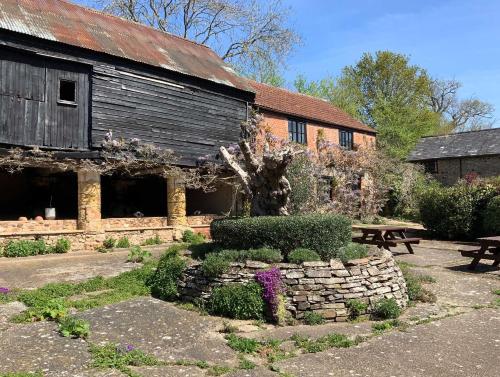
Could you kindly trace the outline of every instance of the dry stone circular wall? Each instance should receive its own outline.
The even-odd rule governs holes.
[[[374,304],[382,298],[395,298],[400,307],[405,307],[408,299],[406,285],[401,271],[396,264],[391,253],[384,250],[366,258],[354,260],[344,263],[337,259],[333,259],[329,262],[305,262],[299,265],[284,263],[273,265],[280,269],[283,282],[286,288],[287,310],[297,319],[303,318],[305,312],[312,311],[322,314],[325,319],[332,321],[347,321],[348,313],[345,303],[351,299],[361,300],[369,304],[368,312],[372,309]],[[179,282],[179,291],[184,301],[192,301],[196,299],[206,300],[210,297],[211,291],[214,287],[231,283],[246,283],[255,280],[255,272],[273,267],[269,264],[253,261],[248,261],[244,263],[232,263],[228,272],[216,278],[208,278],[204,276],[198,262],[188,267]]]

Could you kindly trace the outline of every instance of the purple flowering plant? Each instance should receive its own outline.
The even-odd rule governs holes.
[[[10,289],[6,287],[0,287],[0,294],[3,294],[7,295],[10,291]]]
[[[258,283],[262,286],[263,290],[263,298],[270,310],[272,314],[274,319],[277,319],[277,314],[279,302],[279,295],[283,293],[283,285],[281,279],[281,274],[279,269],[275,267],[264,271],[260,271],[255,274],[255,277]]]

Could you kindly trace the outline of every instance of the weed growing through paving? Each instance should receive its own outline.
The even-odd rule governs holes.
[[[261,346],[260,342],[254,339],[240,337],[234,334],[229,334],[225,336],[228,346],[233,349],[237,351],[242,353],[251,354],[255,353],[259,350]]]
[[[157,233],[154,237],[146,239],[143,243],[142,246],[149,246],[160,245],[164,242],[163,241],[159,236]]]
[[[59,330],[61,334],[65,337],[79,338],[83,338],[83,339],[87,338],[90,332],[90,324],[86,321],[82,319],[77,318],[73,316],[66,316],[59,320]]]
[[[394,319],[398,318],[401,313],[401,309],[394,298],[383,298],[375,303],[374,308],[372,314],[374,318],[379,319]]]
[[[418,301],[423,302],[436,302],[436,296],[429,290],[422,286],[422,283],[435,283],[436,279],[429,275],[416,274],[410,271],[408,267],[414,267],[415,265],[405,262],[398,262],[398,266],[399,266],[402,272],[406,282],[408,293],[409,298],[410,302]]]
[[[380,334],[386,331],[391,330],[398,327],[402,325],[402,322],[396,319],[391,320],[372,324],[372,329],[375,334]]]
[[[207,374],[210,376],[221,376],[228,373],[232,371],[232,368],[225,366],[213,365],[215,366],[210,367],[208,370]]]
[[[239,369],[248,370],[254,369],[256,366],[256,364],[246,358],[242,355],[240,355],[239,358],[239,365],[238,367]]]
[[[314,340],[295,334],[291,339],[295,342],[295,346],[303,350],[308,353],[312,353],[321,352],[331,348],[347,348],[353,346],[357,344],[357,342],[348,338],[347,336],[341,334],[333,333]]]
[[[0,373],[0,377],[44,377],[43,373],[41,372],[12,372],[7,373]]]
[[[139,246],[133,246],[130,250],[128,255],[127,262],[138,263],[143,263],[150,259],[152,256],[151,252],[148,251],[143,249]]]
[[[116,243],[116,247],[119,248],[129,248],[131,245],[129,240],[128,237],[124,236],[125,237],[121,237]]]

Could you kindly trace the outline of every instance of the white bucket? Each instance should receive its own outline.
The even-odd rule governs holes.
[[[45,219],[48,220],[55,220],[56,218],[56,209],[54,208],[45,208]]]

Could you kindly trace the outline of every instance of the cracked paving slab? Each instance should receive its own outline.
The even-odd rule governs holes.
[[[0,373],[15,372],[28,372],[43,371],[48,376],[72,377],[90,361],[87,344],[84,340],[65,338],[58,333],[57,326],[54,322],[39,322],[26,325],[17,325],[2,332],[0,339],[0,353],[2,357],[0,364]]]
[[[221,326],[222,319],[207,316],[177,308],[172,304],[149,297],[136,299],[90,310],[77,316],[90,322],[91,330],[89,341],[98,344],[109,342],[132,345],[137,348],[154,355],[161,360],[172,361],[183,359],[196,360],[202,360],[214,363],[233,365],[237,362],[237,354],[227,346],[223,336],[217,332],[217,328]]]
[[[338,377],[351,376],[384,377],[388,376],[401,377],[445,377],[468,376],[497,377],[500,364],[500,311],[493,309],[482,309],[423,325],[412,327],[406,332],[395,331],[373,339],[356,347],[345,349],[335,349],[315,354],[304,354],[296,358],[276,363],[280,370],[298,377],[323,377],[327,376]]]

